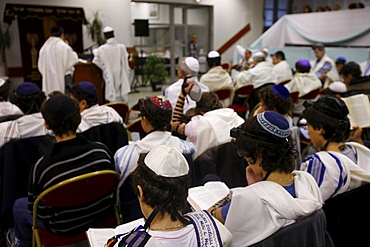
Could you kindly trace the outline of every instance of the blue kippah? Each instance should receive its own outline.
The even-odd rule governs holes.
[[[45,111],[52,115],[65,116],[71,113],[75,109],[76,105],[76,104],[73,99],[65,95],[55,95],[57,96],[50,97],[45,103]]]
[[[345,63],[346,62],[346,58],[342,56],[341,56],[337,58],[336,62],[344,62]]]
[[[283,116],[278,113],[270,111],[266,111],[257,115],[257,120],[260,125],[263,129],[271,134],[276,136],[280,138],[287,138],[290,134],[290,127],[288,121]]]
[[[298,64],[303,67],[310,67],[311,66],[310,62],[306,59],[302,59],[298,61]]]
[[[280,98],[285,100],[290,98],[290,93],[286,87],[282,85],[274,85],[273,87],[272,85],[272,89],[271,87],[273,93]]]
[[[93,83],[86,81],[84,81],[77,84],[85,93],[86,93],[93,96],[97,96],[97,93],[95,85]]]
[[[22,96],[26,96],[30,95],[37,94],[40,90],[36,84],[31,82],[22,82],[16,89],[16,94]]]

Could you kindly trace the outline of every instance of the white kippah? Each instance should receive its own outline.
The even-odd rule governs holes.
[[[192,71],[195,72],[199,72],[199,64],[198,60],[192,57],[186,57],[185,59],[185,63],[188,68]]]
[[[172,147],[165,145],[161,145],[156,147],[152,148],[146,156],[144,160],[145,165],[155,173],[160,176],[167,177],[178,177],[189,174],[189,167],[187,161],[182,153],[176,149]]]
[[[347,92],[347,88],[345,84],[343,82],[339,81],[335,81],[329,85],[329,89],[333,92],[339,93],[343,93]]]
[[[111,32],[114,31],[112,27],[108,26],[106,26],[105,28],[104,26],[103,33]]]
[[[268,55],[269,51],[267,48],[266,48],[263,48],[262,51],[266,52]]]
[[[208,58],[213,58],[220,57],[220,54],[216,51],[210,51],[208,54]]]
[[[7,80],[5,80],[1,78],[0,79],[0,87],[4,85],[6,81]]]
[[[265,58],[265,54],[264,54],[261,52],[257,52],[252,56],[255,57]]]

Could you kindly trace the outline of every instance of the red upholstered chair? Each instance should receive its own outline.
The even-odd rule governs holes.
[[[211,91],[218,95],[219,100],[223,100],[229,98],[231,96],[232,90],[233,89],[227,88],[221,88],[219,89]]]
[[[230,108],[234,109],[235,112],[240,113],[246,112],[249,108],[247,104],[248,97],[251,95],[254,89],[254,88],[253,84],[246,84],[244,85],[239,87],[235,89],[234,96],[234,100],[236,96],[243,101],[242,102],[238,103],[233,100],[233,103],[228,106]]]
[[[128,112],[129,108],[127,104],[128,103],[122,102],[110,102],[105,104],[105,105],[111,107],[116,110],[118,114],[122,117],[123,121],[127,120],[126,119],[126,116]]]
[[[231,64],[228,62],[224,63],[221,64],[221,65],[223,69],[229,73],[230,73],[231,69]]]
[[[125,120],[124,120],[126,124],[127,125],[134,120],[136,120],[138,117],[138,113],[140,113],[140,106],[138,102],[137,102],[134,104],[129,108],[127,113],[126,116]]]
[[[295,92],[290,92],[290,98],[291,98],[293,103],[296,103],[297,102],[299,97],[298,98],[299,92],[297,91],[293,91]]]
[[[102,170],[74,177],[61,182],[47,189],[36,198],[33,208],[33,246],[41,247],[42,246],[56,246],[67,245],[80,242],[87,239],[86,236],[85,230],[78,234],[70,236],[62,236],[47,230],[43,229],[37,227],[37,213],[39,205],[51,207],[68,207],[82,205],[92,202],[94,202],[100,198],[104,198],[109,194],[111,194],[112,206],[111,215],[105,218],[100,222],[96,224],[92,224],[90,228],[110,227],[114,227],[120,224],[120,220],[118,210],[115,203],[115,198],[116,188],[118,184],[118,176],[115,171],[107,170]]]

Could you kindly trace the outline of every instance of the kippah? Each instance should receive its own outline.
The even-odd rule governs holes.
[[[66,116],[67,115],[74,111],[76,104],[73,99],[65,95],[58,95],[51,97],[46,101],[45,106],[45,111],[52,115]]]
[[[342,56],[341,56],[337,58],[335,62],[337,64],[345,64],[346,62],[346,58]]]
[[[101,31],[104,33],[110,32],[114,31],[112,27],[108,26],[104,27],[105,28]]]
[[[261,50],[267,53],[269,53],[269,49],[265,48],[264,48]]]
[[[288,121],[281,115],[278,113],[270,111],[266,111],[257,115],[257,121],[264,130],[269,133],[280,138],[286,138],[291,134],[290,129]]]
[[[198,60],[193,57],[186,57],[185,60],[185,64],[191,71],[195,72],[199,72],[199,64]]]
[[[298,61],[298,64],[303,67],[310,67],[311,66],[310,62],[306,59],[302,59]]]
[[[168,111],[172,111],[172,107],[169,101],[157,96],[152,96],[151,95],[150,100],[154,105],[163,110]]]
[[[20,96],[25,96],[37,94],[40,90],[36,84],[32,82],[22,82],[16,89],[16,94]]]
[[[322,97],[317,100],[314,102],[309,102],[304,104],[305,108],[307,108],[307,106],[312,105],[314,109],[321,113],[333,118],[338,119],[343,119],[343,118],[348,116],[349,112],[349,111],[344,101],[336,97],[330,96],[326,96],[328,97]]]
[[[172,147],[165,145],[161,145],[151,149],[144,159],[144,164],[151,170],[155,173],[160,176],[167,177],[178,177],[186,175],[189,173],[189,166],[183,154],[176,149]]]
[[[265,58],[265,54],[264,54],[261,52],[257,52],[252,56],[255,57]]]
[[[208,54],[208,58],[213,58],[220,57],[220,54],[216,51],[210,51]]]
[[[343,93],[347,92],[347,88],[345,84],[343,82],[339,81],[335,81],[329,85],[329,89],[333,92],[339,93]]]
[[[0,87],[4,85],[6,81],[7,80],[5,80],[1,78],[0,79]]]
[[[81,82],[77,84],[79,87],[81,89],[86,93],[93,96],[97,96],[97,93],[95,85],[93,83],[86,81],[82,81],[84,82]]]
[[[290,98],[290,94],[288,90],[285,86],[281,85],[275,85],[271,87],[273,94],[274,94],[280,98],[285,100]]]

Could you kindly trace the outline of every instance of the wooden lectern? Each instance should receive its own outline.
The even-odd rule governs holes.
[[[101,69],[91,62],[79,62],[73,67],[75,67],[74,76],[73,74],[74,83],[76,84],[83,81],[87,81],[91,82],[96,86],[97,90],[98,100],[98,104],[101,105],[106,103],[105,98],[105,84],[102,73]]]

